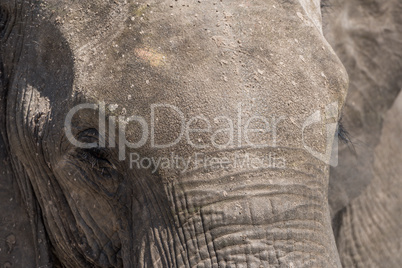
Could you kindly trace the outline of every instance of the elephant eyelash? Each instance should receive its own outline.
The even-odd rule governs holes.
[[[344,126],[342,120],[342,115],[338,122],[337,133],[338,140],[347,145],[350,150],[353,151],[354,154],[356,154],[355,148],[349,133]]]
[[[97,142],[98,142],[99,138],[99,134],[97,129],[93,128],[89,128],[77,134],[76,139],[82,142],[88,143]]]
[[[97,147],[93,147],[88,149],[82,149],[81,153],[80,151],[78,155],[78,156],[80,160],[87,163],[91,165],[92,168],[96,168],[100,170],[102,174],[109,168],[113,168],[115,166],[108,160],[109,158],[109,154],[106,149]]]

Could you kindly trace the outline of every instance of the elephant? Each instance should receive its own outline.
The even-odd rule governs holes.
[[[389,70],[382,81],[384,99],[376,100],[378,92],[360,81],[364,63],[354,72],[356,64],[376,40],[370,32],[345,48],[343,41],[350,41],[354,32],[346,32],[338,14],[352,15],[350,2],[329,2],[329,11],[320,10],[327,5],[317,0],[273,0],[191,1],[187,0],[109,1],[2,0],[0,21],[0,97],[1,198],[3,212],[0,233],[4,240],[0,252],[0,265],[7,267],[330,267],[374,265],[382,262],[397,267],[396,255],[400,247],[400,230],[395,213],[398,209],[398,161],[384,164],[382,160],[397,154],[400,125],[401,97],[397,98],[401,86],[397,73],[400,62],[398,51],[391,51],[400,39],[396,28],[385,29],[390,58],[394,60],[390,67],[380,54],[372,61]],[[368,5],[355,0],[360,8],[353,14],[369,10],[374,20],[391,5],[371,1]],[[366,135],[364,141],[377,146],[366,158],[358,158],[361,148],[354,144],[353,135]],[[374,104],[358,102],[361,88],[373,94]],[[352,134],[351,143],[337,145],[338,138],[348,137],[340,122]],[[382,227],[376,225],[380,216],[393,219]],[[372,220],[360,232],[356,226],[368,218]],[[352,48],[372,42],[359,54]],[[357,179],[359,185],[351,187],[349,175]],[[386,233],[378,245],[370,240]],[[389,1],[394,9],[400,8],[398,1]],[[397,24],[399,19],[395,11],[392,23]],[[366,174],[355,168],[357,161]],[[374,216],[368,214],[372,205]]]
[[[332,1],[330,9],[324,16],[324,33],[346,68],[350,78],[350,84],[345,106],[343,110],[344,126],[349,131],[352,145],[343,145],[339,150],[339,165],[330,169],[329,200],[338,249],[343,267],[400,267],[402,249],[401,245],[402,237],[401,221],[402,185],[400,165],[401,161],[401,148],[399,142],[402,120],[401,116],[402,60],[400,49],[402,42],[401,19],[402,1],[352,1]]]

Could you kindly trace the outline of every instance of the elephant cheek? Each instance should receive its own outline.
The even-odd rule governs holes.
[[[116,217],[116,204],[111,197],[106,195],[102,190],[91,183],[92,178],[88,176],[87,170],[83,167],[77,169],[77,162],[72,169],[72,163],[66,161],[62,161],[53,167],[54,177],[49,179],[51,187],[47,187],[47,195],[56,196],[50,200],[42,200],[43,204],[44,216],[46,220],[50,240],[58,258],[63,263],[71,265],[70,267],[85,267],[89,265],[106,266],[117,267],[121,266],[121,258],[119,257],[121,245],[119,236],[120,224]]]

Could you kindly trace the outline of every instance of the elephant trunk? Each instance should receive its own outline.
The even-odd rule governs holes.
[[[271,165],[258,166],[255,159],[253,166],[243,162],[255,158],[260,158],[262,154],[251,154],[245,151],[237,155],[244,165],[212,170],[200,169],[184,174],[176,181],[165,185],[169,206],[165,206],[162,202],[155,202],[159,212],[159,219],[155,218],[148,234],[143,236],[143,245],[134,256],[141,256],[136,265],[147,267],[314,267],[340,267],[330,223],[327,199],[328,167],[301,150],[281,150],[276,153],[276,160],[286,160],[285,166],[274,166],[271,158]],[[162,214],[170,214],[171,222],[161,223]]]

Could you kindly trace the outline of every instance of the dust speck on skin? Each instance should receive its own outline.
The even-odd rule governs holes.
[[[118,108],[118,104],[113,104],[109,105],[109,110],[112,112]]]
[[[296,13],[299,18],[303,21],[304,21],[303,15],[299,12]]]
[[[8,253],[11,253],[14,248],[14,247],[16,243],[16,239],[15,235],[11,234],[6,238],[6,243],[8,247]]]

